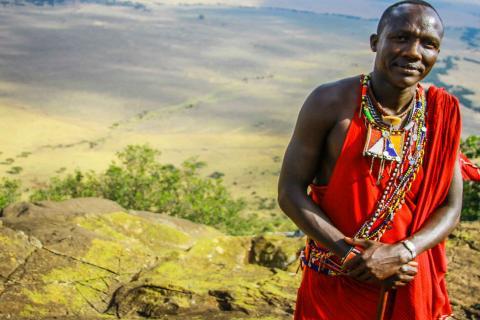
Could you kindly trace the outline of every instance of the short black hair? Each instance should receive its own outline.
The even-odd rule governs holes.
[[[403,1],[399,1],[389,6],[383,13],[379,21],[377,28],[377,34],[380,34],[383,30],[391,17],[394,10],[396,8],[403,5],[408,4],[418,5],[422,6],[427,7],[433,10],[439,18],[443,26],[443,21],[440,16],[436,9],[429,3],[427,1],[419,0],[405,0]]]

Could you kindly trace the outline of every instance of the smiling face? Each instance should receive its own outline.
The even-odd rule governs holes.
[[[380,34],[375,34],[371,36],[371,46],[373,51],[377,53],[375,60],[374,72],[384,80],[389,82],[393,86],[401,89],[413,86],[426,77],[432,68],[436,61],[440,50],[440,46],[443,35],[443,26],[441,21],[437,14],[430,8],[419,5],[405,4],[394,9]]]

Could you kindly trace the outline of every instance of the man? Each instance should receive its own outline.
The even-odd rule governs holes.
[[[418,84],[430,71],[437,60],[444,31],[443,23],[435,9],[428,2],[414,0],[395,3],[386,10],[380,20],[377,32],[370,37],[371,50],[376,53],[374,68],[370,75],[352,77],[320,86],[311,93],[301,109],[293,135],[285,155],[279,182],[279,203],[282,209],[308,237],[306,249],[302,253],[303,277],[298,293],[295,319],[444,319],[452,314],[445,285],[446,262],[444,240],[458,223],[461,209],[462,181],[458,153],[461,128],[458,101],[443,90],[432,87],[426,91]]]

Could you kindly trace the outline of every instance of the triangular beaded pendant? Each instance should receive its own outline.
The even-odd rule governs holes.
[[[392,141],[390,138],[387,138],[385,147],[384,155],[386,158],[390,158],[393,160],[397,159],[397,157],[399,157]]]
[[[385,160],[401,162],[403,154],[404,135],[400,132],[398,133],[394,131],[390,132],[386,130],[382,131],[382,130],[376,128],[369,124],[368,126],[367,137],[364,148],[364,155]]]
[[[381,137],[367,150],[366,154],[369,155],[376,157],[381,157],[385,148],[385,139],[382,137]]]

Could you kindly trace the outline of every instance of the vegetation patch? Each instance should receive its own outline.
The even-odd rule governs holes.
[[[93,171],[83,172],[78,170],[63,177],[59,176],[52,178],[49,184],[44,188],[36,189],[31,196],[31,201],[49,200],[58,201],[80,197],[101,197],[115,201],[127,209],[131,209],[155,212],[163,212],[192,221],[209,225],[231,234],[244,234],[252,231],[252,224],[238,214],[245,208],[245,201],[241,199],[234,199],[227,190],[220,175],[213,175],[205,178],[198,173],[206,164],[193,158],[185,160],[180,167],[169,164],[163,164],[158,161],[159,151],[146,145],[130,145],[117,154],[118,162],[113,162],[104,172],[98,173]]]
[[[3,178],[0,183],[0,208],[4,208],[8,205],[13,203],[19,200],[20,196],[20,181]]]
[[[473,221],[480,220],[480,184],[472,181],[464,181],[463,190],[463,199],[462,220],[467,221]],[[477,164],[480,157],[480,136],[471,136],[461,142],[461,149],[464,154],[470,159],[477,160]]]

